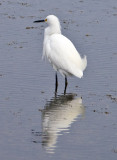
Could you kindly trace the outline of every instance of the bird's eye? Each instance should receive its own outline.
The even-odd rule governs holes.
[[[47,21],[47,19],[44,20]]]

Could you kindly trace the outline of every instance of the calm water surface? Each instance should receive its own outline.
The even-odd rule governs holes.
[[[0,88],[0,159],[7,160],[35,160],[39,159],[48,160],[74,160],[78,159],[83,160],[104,160],[117,159],[117,73],[117,0],[85,0],[79,1],[75,0],[53,1],[55,0],[45,1],[34,1],[29,0],[19,1],[5,1],[1,0],[0,5]],[[68,84],[67,93],[64,97],[64,79],[60,74],[59,77],[58,95],[55,98],[54,91],[55,84],[54,77],[54,72],[48,62],[43,62],[41,58],[42,54],[43,34],[46,24],[34,24],[32,21],[45,18],[48,14],[54,14],[59,17],[62,27],[62,33],[71,39],[82,56],[87,54],[88,66],[84,74],[83,79],[74,78],[68,78]]]

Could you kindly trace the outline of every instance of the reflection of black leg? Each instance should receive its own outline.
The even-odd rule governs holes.
[[[64,95],[66,94],[67,84],[68,86],[67,77],[68,76],[65,76],[65,84]]]
[[[55,78],[55,82],[56,80],[55,85],[55,95],[57,93],[58,83],[57,73],[56,71]]]

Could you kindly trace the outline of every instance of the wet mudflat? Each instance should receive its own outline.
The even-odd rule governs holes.
[[[21,1],[6,1],[0,0],[0,7],[0,87],[0,159],[9,160],[34,160],[38,159],[49,160],[59,159],[66,160],[74,160],[78,159],[85,160],[85,159],[90,160],[99,159],[104,160],[117,159],[117,73],[117,18],[117,0],[103,0],[99,1],[95,0],[84,1],[86,0],[60,1],[34,1],[29,0]],[[54,14],[60,18],[62,29],[62,33],[68,37],[75,45],[82,56],[86,54],[88,61],[88,65],[83,78],[79,79],[75,77],[71,78],[68,78],[68,84],[67,93],[64,97],[64,78],[59,74],[59,80],[58,93],[56,97],[54,93],[55,81],[54,71],[49,64],[41,59],[42,55],[43,33],[46,24],[34,24],[32,21],[45,18],[48,14]]]

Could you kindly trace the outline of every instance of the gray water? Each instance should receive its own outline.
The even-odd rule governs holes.
[[[72,0],[56,1],[52,0],[48,1],[38,0],[33,1],[29,0],[17,1],[0,0],[0,92],[0,159],[5,160],[35,160],[39,159],[48,160],[74,160],[78,159],[83,160],[116,160],[117,158],[117,0]],[[59,17],[62,28],[62,33],[72,41],[82,56],[86,54],[88,61],[88,65],[83,78],[79,79],[75,77],[68,78],[68,84],[67,93],[64,97],[64,78],[59,74],[59,83],[57,96],[55,97],[54,91],[55,87],[55,73],[49,63],[41,60],[42,54],[43,34],[46,24],[35,24],[32,22],[39,19],[43,19],[50,14],[54,14]]]

